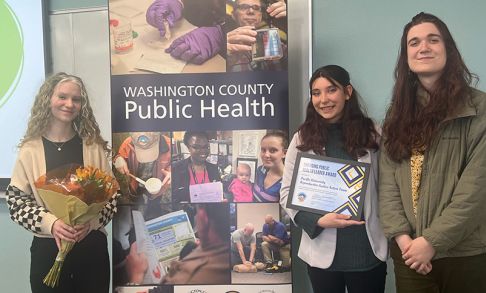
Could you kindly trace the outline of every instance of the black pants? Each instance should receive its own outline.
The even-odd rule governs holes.
[[[105,234],[99,231],[92,231],[80,242],[75,244],[73,248],[66,257],[62,268],[58,286],[53,289],[43,284],[43,280],[54,263],[58,250],[54,238],[46,238],[34,237],[31,247],[31,257],[30,280],[32,293],[105,293],[109,292],[110,269],[109,258],[107,247],[107,239]]]
[[[405,263],[401,255],[401,251],[395,241],[391,241],[390,250],[394,263],[396,285],[398,293],[472,293],[482,293],[486,292],[486,254],[463,257],[449,257],[431,261],[432,271],[426,275],[417,274],[415,270],[409,268]]]
[[[329,271],[314,267],[308,266],[308,272],[314,293],[344,293],[346,287],[348,293],[377,293],[384,292],[385,287],[386,269],[387,267],[385,261],[376,267],[368,271],[358,272],[349,272]]]

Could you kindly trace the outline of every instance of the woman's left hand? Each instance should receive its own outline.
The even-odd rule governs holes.
[[[418,270],[425,265],[429,264],[432,258],[435,254],[435,250],[433,246],[423,237],[418,237],[412,241],[408,248],[402,254],[403,259],[405,260],[405,264],[409,266],[411,269]]]
[[[344,228],[353,225],[362,225],[366,222],[362,221],[351,220],[351,215],[347,215],[334,213],[328,213],[318,219],[317,225],[320,227],[325,228]]]
[[[79,242],[83,240],[89,233],[91,230],[90,224],[88,221],[87,223],[79,225],[77,225],[73,227],[76,231],[75,235],[74,233],[77,242]]]

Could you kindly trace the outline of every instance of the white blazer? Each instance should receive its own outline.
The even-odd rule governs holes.
[[[361,162],[371,163],[371,170],[368,182],[364,205],[364,215],[366,231],[373,251],[376,257],[382,261],[386,261],[388,254],[388,242],[384,235],[378,216],[378,193],[377,189],[378,177],[378,152],[374,151],[368,150],[366,154],[357,160]],[[312,239],[303,230],[298,256],[311,266],[324,269],[329,267],[332,263],[335,254],[337,229],[335,228],[325,228],[316,238]],[[298,211],[286,207],[291,182],[296,158],[299,151],[296,147],[301,144],[299,134],[295,133],[287,151],[285,161],[285,166],[280,193],[280,203],[282,207],[295,222],[294,218]],[[306,153],[314,154],[314,152],[310,151]]]

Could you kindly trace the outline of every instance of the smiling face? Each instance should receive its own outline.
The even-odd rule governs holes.
[[[284,148],[282,138],[274,136],[269,136],[263,139],[262,138],[260,149],[260,154],[263,166],[268,169],[274,168],[283,165],[283,160],[285,157],[286,151]]]
[[[76,83],[70,81],[66,81],[60,83],[56,86],[52,95],[50,99],[50,106],[52,117],[51,123],[71,124],[73,120],[77,117],[81,109],[82,98],[80,88]]]
[[[209,141],[204,137],[197,136],[193,136],[189,138],[187,147],[188,147],[191,157],[192,162],[197,165],[203,165],[206,160],[209,154]]]
[[[446,64],[447,59],[445,46],[443,38],[437,27],[433,23],[425,22],[410,28],[407,35],[407,60],[411,71],[417,74],[419,79],[426,78],[432,78],[434,82],[440,77]]]
[[[319,77],[313,82],[311,92],[311,100],[315,110],[322,117],[330,123],[336,123],[342,118],[346,101],[350,98],[352,91],[352,86],[350,85],[343,87],[336,83],[335,85],[325,78]]]
[[[234,20],[235,19],[239,26],[255,26],[259,24],[262,20],[262,12],[263,8],[260,0],[238,0],[233,13]]]

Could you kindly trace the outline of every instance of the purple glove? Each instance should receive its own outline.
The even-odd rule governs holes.
[[[155,0],[148,9],[146,13],[146,19],[147,23],[155,27],[159,30],[161,36],[164,37],[166,32],[165,31],[164,20],[167,20],[169,27],[173,27],[174,23],[179,20],[182,16],[183,5],[180,0]]]
[[[180,37],[173,41],[169,48],[164,51],[169,54],[174,58],[183,60],[198,65],[203,63],[217,54],[222,47],[223,41],[223,33],[220,25],[212,27],[203,27],[197,28]]]

